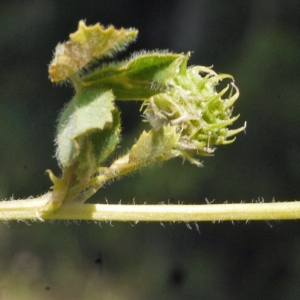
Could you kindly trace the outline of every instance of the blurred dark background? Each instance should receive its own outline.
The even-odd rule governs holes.
[[[235,127],[248,123],[246,135],[241,132],[233,145],[218,148],[214,157],[203,158],[204,168],[198,168],[178,159],[142,171],[133,176],[124,178],[98,192],[91,201],[101,203],[117,203],[121,198],[123,203],[156,203],[164,201],[204,204],[206,198],[216,203],[250,201],[259,199],[282,201],[299,199],[300,161],[300,1],[266,0],[241,1],[237,0],[195,0],[135,1],[114,0],[64,1],[38,0],[32,1],[2,1],[0,5],[0,139],[0,198],[23,198],[44,193],[52,185],[44,171],[49,168],[60,174],[55,158],[53,141],[57,115],[74,93],[68,86],[55,86],[48,80],[47,67],[52,57],[52,51],[58,42],[67,40],[69,33],[74,32],[80,19],[85,19],[88,24],[100,24],[139,28],[139,37],[126,54],[143,49],[169,49],[175,52],[193,51],[190,63],[213,67],[217,72],[232,74],[241,93],[233,114],[242,114]],[[256,299],[300,299],[300,223],[296,221],[273,222],[199,223],[200,235],[193,225],[191,231],[185,224],[131,223],[96,224],[79,222],[29,223],[0,223],[0,300],[29,299]],[[139,103],[118,103],[123,115],[123,138],[121,151],[125,151],[141,131]]]

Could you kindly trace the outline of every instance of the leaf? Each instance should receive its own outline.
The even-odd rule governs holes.
[[[156,131],[152,129],[148,132],[143,132],[137,142],[132,148],[129,154],[129,162],[136,162],[141,163],[146,162],[150,160],[163,160],[168,159],[176,155],[177,152],[172,151],[177,145],[181,134],[176,133],[176,127],[168,125]]]
[[[77,179],[84,181],[89,179],[97,170],[101,162],[107,158],[115,148],[119,141],[120,131],[120,114],[116,109],[112,112],[113,118],[113,123],[101,130],[93,130],[84,135],[83,135],[76,139],[77,143],[81,145],[79,154],[76,160],[79,164],[76,170]]]
[[[96,86],[107,89],[112,89],[117,101],[118,100],[141,100],[162,92],[167,91],[168,88],[179,69],[179,67],[185,58],[185,56],[181,54],[163,53],[156,52],[152,53],[145,53],[133,57],[127,61],[117,64],[112,64],[98,70],[86,76],[81,79],[83,86]]]
[[[78,30],[74,33],[70,34],[70,40],[62,44],[58,44],[55,50],[54,57],[49,67],[49,74],[52,82],[57,82],[73,75],[96,58],[101,58],[105,56],[113,56],[114,53],[126,49],[127,45],[135,40],[137,35],[138,31],[134,29],[124,29],[116,30],[113,25],[106,28],[106,29],[98,23],[93,26],[87,26],[83,21],[79,21]]]
[[[112,125],[108,127],[109,126],[106,127],[101,131],[92,132],[91,139],[93,146],[93,152],[96,158],[97,165],[99,166],[101,162],[107,158],[114,150],[120,139],[120,126],[121,122],[120,117],[120,112],[116,109],[112,111],[113,121]]]
[[[79,90],[76,95],[65,109],[61,115],[58,123],[56,143],[57,147],[56,155],[63,169],[73,163],[73,160],[81,154],[81,160],[87,160],[82,158],[82,152],[93,151],[93,148],[86,143],[90,143],[90,139],[95,139],[93,136],[94,132],[105,129],[109,130],[111,128],[115,131],[116,126],[112,113],[115,109],[113,102],[114,97],[111,91],[99,91],[99,89],[88,88]],[[99,144],[101,141],[101,137],[100,137],[98,142]],[[108,151],[110,154],[111,150]]]

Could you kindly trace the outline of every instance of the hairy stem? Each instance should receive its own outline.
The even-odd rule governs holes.
[[[62,219],[71,220],[113,221],[140,221],[183,222],[217,221],[252,220],[279,220],[296,219],[300,218],[300,202],[253,203],[197,205],[176,205],[172,204],[164,205],[120,205],[98,204],[66,204],[52,212],[42,214],[41,210],[47,203],[51,197],[50,192],[39,198],[23,200],[3,201],[0,202],[0,220],[6,221],[19,220],[58,220]]]

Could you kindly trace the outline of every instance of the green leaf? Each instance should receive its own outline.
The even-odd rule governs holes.
[[[112,111],[113,123],[101,130],[93,130],[84,135],[81,136],[76,139],[77,143],[81,145],[80,151],[78,156],[76,159],[79,164],[77,170],[76,169],[77,178],[82,180],[89,179],[97,170],[101,162],[107,158],[115,148],[119,141],[120,131],[120,114],[116,109]]]
[[[147,163],[152,160],[154,161],[161,160],[165,160],[170,158],[176,156],[176,150],[174,150],[178,143],[181,134],[176,133],[176,127],[168,125],[156,131],[152,129],[148,132],[143,132],[137,142],[132,148],[129,154],[129,162]]]
[[[57,147],[56,155],[62,167],[65,168],[74,163],[74,159],[80,155],[80,160],[93,164],[99,161],[97,158],[85,157],[89,153],[94,150],[94,146],[89,145],[96,139],[96,132],[105,129],[113,131],[113,136],[114,136],[119,123],[118,121],[114,120],[112,113],[115,109],[113,101],[114,97],[111,91],[105,91],[93,88],[80,89],[61,115],[58,124],[56,141]],[[104,157],[104,152],[110,153],[112,145],[109,145],[109,150],[103,148],[101,157]],[[99,143],[101,143],[101,134],[100,136],[95,149],[99,149]],[[108,140],[107,133],[102,136],[103,140]],[[99,155],[99,150],[96,151]]]
[[[105,28],[98,23],[92,26],[86,26],[84,21],[79,21],[78,30],[74,33],[70,34],[70,40],[62,44],[58,44],[55,50],[54,57],[49,67],[49,74],[52,82],[57,82],[71,76],[91,62],[96,58],[100,58],[106,56],[110,56],[119,51],[126,49],[127,45],[135,40],[137,35],[138,31],[134,29],[123,29],[117,30],[112,26]]]
[[[152,53],[144,53],[138,56],[134,56],[127,61],[117,64],[112,64],[97,70],[91,74],[85,76],[81,79],[83,86],[97,86],[104,89],[112,89],[117,101],[118,100],[139,100],[148,98],[159,93],[167,91],[169,87],[173,82],[172,80],[179,70],[181,64],[185,58],[185,56],[181,54],[163,53],[156,52]]]

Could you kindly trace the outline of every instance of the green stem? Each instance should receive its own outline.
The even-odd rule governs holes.
[[[116,221],[145,221],[176,222],[223,221],[245,220],[275,220],[300,219],[300,202],[253,203],[247,204],[243,203],[237,204],[222,204],[200,205],[175,205],[171,204],[165,205],[120,205],[98,204],[73,204],[63,205],[55,211],[47,214],[42,214],[41,211],[48,202],[51,197],[51,192],[39,198],[23,200],[5,201],[0,201],[0,220],[6,221],[19,220],[59,220],[63,219],[70,220]]]
[[[121,177],[129,173],[134,172],[141,168],[154,163],[154,160],[145,160],[147,161],[139,162],[114,164],[108,168],[102,168],[100,173],[101,174],[90,179],[87,183],[75,185],[74,187],[70,188],[67,194],[66,199],[70,199],[72,201],[77,198],[79,199],[80,197],[85,201],[99,190],[106,182],[115,178]],[[81,192],[85,189],[89,189],[85,196],[81,197],[80,192]],[[159,157],[155,159],[157,162],[166,160],[168,158]],[[124,158],[128,159],[128,155],[125,155]]]
[[[102,168],[102,171],[100,175],[93,177],[86,183],[80,183],[69,189],[65,197],[65,202],[83,203],[85,201],[98,191],[106,182],[115,178],[123,176],[131,172],[133,172],[142,167],[145,163],[141,165],[134,163],[126,163],[128,164],[123,164],[116,166],[108,168]],[[81,192],[86,189],[88,190],[85,192]]]

